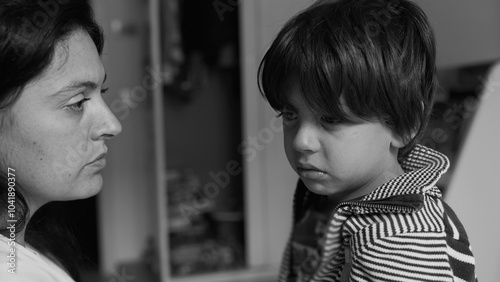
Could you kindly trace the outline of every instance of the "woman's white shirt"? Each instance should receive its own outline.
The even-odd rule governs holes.
[[[0,235],[0,281],[19,282],[75,282],[66,272],[45,256],[28,247],[24,247],[16,242],[10,240],[4,236]]]

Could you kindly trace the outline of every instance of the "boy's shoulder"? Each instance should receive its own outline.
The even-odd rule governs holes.
[[[367,236],[371,240],[376,240],[388,237],[398,236],[402,234],[409,234],[421,232],[433,232],[443,234],[446,230],[446,226],[444,216],[444,207],[441,199],[432,195],[418,194],[410,194],[386,198],[381,201],[376,201],[362,202],[358,205],[354,204],[348,208],[352,211],[343,224],[345,236],[357,236],[361,233],[372,234],[375,229],[377,236]]]

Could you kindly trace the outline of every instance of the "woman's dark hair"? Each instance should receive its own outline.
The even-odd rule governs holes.
[[[433,31],[424,12],[416,5],[406,0],[320,0],[287,22],[266,53],[259,67],[259,87],[261,92],[275,110],[281,111],[287,103],[287,94],[291,87],[300,87],[301,94],[310,108],[321,116],[325,116],[341,122],[353,122],[355,117],[370,121],[379,120],[408,143],[399,151],[399,158],[404,157],[415,145],[418,139],[424,132],[429,119],[437,83],[435,67],[435,44]]]
[[[88,33],[97,47],[98,53],[102,53],[104,42],[103,34],[99,25],[95,22],[92,10],[87,1],[79,0],[10,0],[0,2],[0,135],[8,118],[8,109],[21,94],[24,86],[41,75],[51,63],[55,54],[56,46],[66,40],[73,32],[82,31]],[[16,233],[26,227],[25,240],[40,251],[56,259],[72,275],[75,280],[79,280],[76,265],[73,261],[67,259],[71,257],[62,253],[67,250],[72,246],[72,238],[63,227],[53,225],[54,221],[46,220],[43,215],[44,206],[33,215],[32,219],[37,219],[26,224],[30,214],[27,203],[22,193],[22,187],[16,187]],[[8,202],[8,182],[6,176],[8,167],[0,167],[0,234],[8,237],[10,232],[7,228]]]
[[[80,30],[87,32],[95,44],[100,55],[104,44],[102,31],[99,25],[94,21],[92,9],[85,0],[50,0],[46,1],[32,0],[9,0],[11,1],[0,1],[0,109],[4,108],[14,101],[27,83],[36,78],[49,66],[54,55],[56,45],[63,41],[73,32]]]

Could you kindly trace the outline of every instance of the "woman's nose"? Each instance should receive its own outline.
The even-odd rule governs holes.
[[[95,120],[98,125],[96,130],[94,132],[92,137],[94,140],[101,139],[111,139],[117,135],[122,131],[122,127],[120,122],[109,108],[105,102],[101,99],[98,111],[98,115]]]

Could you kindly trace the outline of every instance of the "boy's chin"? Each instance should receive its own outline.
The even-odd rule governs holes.
[[[310,192],[320,195],[329,196],[335,194],[335,192],[331,191],[331,187],[329,187],[324,183],[307,179],[305,179],[301,178],[301,179]]]

